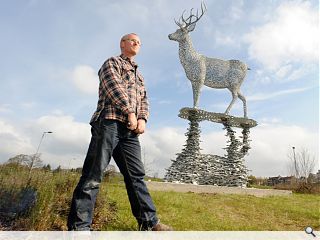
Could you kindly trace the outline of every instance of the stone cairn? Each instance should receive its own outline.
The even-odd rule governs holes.
[[[250,128],[256,126],[257,124],[254,120],[245,118],[240,118],[220,113],[205,112],[207,111],[191,108],[184,108],[180,110],[179,117],[189,120],[189,127],[187,132],[185,135],[187,138],[186,143],[181,152],[177,154],[177,158],[173,160],[171,165],[167,170],[165,177],[165,180],[170,182],[189,183],[205,185],[231,186],[244,187],[247,185],[248,175],[248,170],[244,163],[244,157],[250,148],[249,143],[249,138]],[[202,120],[207,120],[223,124],[226,135],[229,139],[227,143],[226,152],[227,152],[224,157],[210,154],[201,154],[200,150],[200,134],[201,132],[199,124]],[[236,132],[231,127],[238,127],[242,128],[242,142],[235,135]]]
[[[189,124],[188,132],[184,135],[187,137],[186,143],[183,148],[181,153],[178,153],[176,159],[172,160],[172,164],[167,173],[165,177],[166,181],[175,182],[192,183],[197,184],[201,176],[202,160],[202,155],[200,152],[200,136],[201,130],[200,132],[199,124],[200,120],[197,116],[196,112],[190,112],[190,115],[188,116]]]

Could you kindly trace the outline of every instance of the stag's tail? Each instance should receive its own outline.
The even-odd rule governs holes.
[[[243,63],[243,68],[246,70],[251,70],[251,69],[247,64]]]
[[[245,73],[247,70],[251,70],[251,68],[246,64],[242,62],[241,63],[241,68]]]

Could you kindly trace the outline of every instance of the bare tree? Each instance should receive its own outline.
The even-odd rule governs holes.
[[[147,176],[151,176],[152,174],[152,167],[153,161],[150,162],[148,161],[147,160],[145,147],[143,147],[142,150],[142,155],[144,156],[142,156],[144,168],[145,169],[145,173]]]
[[[43,163],[40,157],[42,155],[38,153],[30,155],[22,154],[16,155],[16,156],[9,159],[8,159],[7,163],[12,163],[17,164],[22,166],[26,166],[28,169],[28,179],[26,187],[27,186],[29,186],[31,182],[32,174],[32,170],[35,168],[39,168],[43,167]]]
[[[288,160],[289,158],[288,165],[289,173],[293,176],[295,176],[298,180],[302,177],[304,178],[307,183],[308,177],[313,171],[315,167],[316,159],[315,161],[315,156],[310,154],[308,150],[309,149],[303,148],[297,152],[295,147],[292,147],[292,151],[288,154]]]
[[[13,163],[18,164],[23,166],[27,166],[30,172],[33,168],[42,167],[43,165],[43,163],[41,159],[40,158],[40,154],[27,155],[25,154],[20,154],[8,159],[7,163]]]
[[[29,166],[30,171],[35,168],[38,168],[43,166],[43,162],[40,157],[42,155],[39,153],[37,154],[35,154],[31,155],[31,159],[32,159],[28,166]]]
[[[31,156],[24,154],[20,154],[18,155],[17,155],[13,157],[8,159],[7,162],[7,163],[11,164],[10,163],[22,165],[29,165],[27,164],[26,163],[31,160]]]
[[[105,177],[107,181],[111,181],[109,180],[114,177],[117,172],[117,168],[113,165],[109,164],[106,169],[104,173],[104,177]]]

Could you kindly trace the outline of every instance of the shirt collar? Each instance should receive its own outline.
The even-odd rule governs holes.
[[[124,60],[128,62],[134,67],[138,67],[137,63],[129,58],[129,57],[126,56],[122,54],[119,56]]]

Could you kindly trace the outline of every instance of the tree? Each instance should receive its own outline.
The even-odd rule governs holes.
[[[40,157],[41,154],[37,153],[37,154],[30,155],[22,154],[16,155],[16,156],[9,159],[8,159],[7,163],[14,163],[23,166],[27,166],[28,170],[28,180],[27,185],[28,187],[31,182],[32,174],[31,176],[32,171],[34,168],[38,168],[43,166],[43,163]]]
[[[38,154],[34,154],[29,157],[31,157],[31,161],[29,161],[28,166],[30,170],[30,171],[35,168],[39,168],[43,166],[43,163],[40,157],[41,155],[39,152]]]
[[[42,161],[40,158],[40,154],[27,155],[25,154],[18,154],[20,155],[16,155],[16,156],[9,159],[8,159],[7,163],[13,163],[18,164],[23,166],[27,166],[30,172],[33,168],[42,167],[43,165]]]
[[[248,184],[251,185],[256,185],[257,183],[257,178],[255,176],[251,175],[249,176],[248,177]]]
[[[54,173],[58,173],[62,171],[61,165],[60,165],[55,169],[53,171]]]
[[[152,174],[152,167],[153,161],[150,162],[148,161],[147,160],[145,147],[143,147],[142,150],[142,160],[144,167],[146,176],[151,176]]]
[[[22,154],[18,154],[20,155],[17,155],[13,157],[8,159],[7,162],[8,163],[12,163],[22,165],[26,165],[24,164],[25,160],[29,158],[29,155]]]
[[[105,176],[106,181],[111,181],[109,180],[115,176],[117,171],[115,166],[110,164],[109,164],[106,169],[104,173],[104,178]]]
[[[51,165],[49,164],[45,165],[44,164],[43,169],[46,171],[51,171]]]
[[[315,160],[315,156],[310,154],[308,150],[306,148],[302,148],[300,151],[296,152],[296,148],[292,146],[292,150],[293,151],[288,154],[289,161],[288,162],[289,173],[293,176],[294,176],[298,179],[303,178],[306,182],[308,181],[308,177],[313,171],[314,170],[316,161]]]

